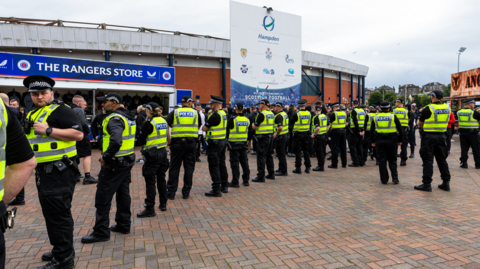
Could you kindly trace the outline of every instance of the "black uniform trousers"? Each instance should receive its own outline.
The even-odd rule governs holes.
[[[358,134],[353,133],[348,136],[349,142],[348,140],[349,145],[350,153],[352,161],[353,164],[358,165],[362,165],[362,167],[365,163],[363,159],[363,144],[362,146],[363,137]]]
[[[408,141],[410,145],[410,150],[411,154],[414,154],[415,150],[416,143],[415,130],[414,126],[412,125],[413,126],[409,126]]]
[[[50,163],[41,163],[37,165],[35,176],[39,200],[45,220],[48,235],[51,245],[53,245],[52,253],[54,258],[58,260],[62,260],[68,258],[74,252],[73,241],[73,236],[74,224],[71,211],[71,204],[76,183],[77,175],[72,169],[68,168],[61,172]]]
[[[5,239],[4,234],[2,230],[0,230],[0,268],[5,268],[6,256],[6,252]],[[3,203],[2,206],[4,206]]]
[[[447,128],[446,135],[447,152],[447,156],[448,154],[449,151],[450,153],[451,145],[451,141],[453,134],[452,128]],[[475,164],[480,164],[480,163],[475,162],[477,163]]]
[[[196,158],[195,154],[196,150],[196,138],[185,138],[184,143],[182,143],[182,139],[178,138],[174,138],[170,147],[171,154],[171,158],[169,172],[169,176],[167,184],[167,189],[168,195],[175,195],[178,188],[180,169],[183,161],[184,171],[184,185],[182,189],[182,195],[189,195],[191,189],[193,184],[192,180],[195,168]]]
[[[231,142],[232,148],[230,151],[230,164],[232,172],[232,184],[236,185],[239,184],[239,179],[240,175],[239,164],[242,166],[243,174],[242,178],[244,183],[248,183],[250,178],[250,171],[248,162],[247,151],[247,147],[246,142]]]
[[[199,133],[198,137],[196,151],[196,157],[199,158],[202,150],[204,140],[203,135],[204,134],[200,135]]]
[[[310,168],[311,166],[310,156],[311,144],[311,133],[308,131],[304,132],[294,132],[295,148],[295,166],[296,168],[300,168],[302,163],[302,154],[301,154],[303,151],[304,160],[304,164],[306,168]]]
[[[326,137],[326,135],[324,134],[320,135],[315,136],[314,141],[314,149],[316,154],[317,162],[318,167],[324,168],[325,160],[326,151],[325,153]]]
[[[387,167],[387,162],[392,176],[392,180],[398,180],[397,163],[397,155],[398,137],[396,133],[388,134],[379,134],[377,133],[375,137],[376,158],[379,164],[380,179],[382,183],[387,183],[389,179],[389,175]]]
[[[365,134],[363,140],[362,139],[363,156],[362,156],[364,164],[367,160],[368,156],[368,149],[371,148],[371,132],[369,131],[365,131]]]
[[[110,238],[110,231],[109,226],[110,222],[109,218],[112,200],[114,195],[116,196],[116,201],[117,209],[115,219],[116,224],[119,229],[123,231],[130,231],[131,225],[131,198],[129,188],[131,181],[131,172],[134,162],[124,167],[113,166],[113,162],[102,165],[99,176],[95,198],[96,216],[95,226],[93,228],[95,236],[102,238]]]
[[[286,173],[288,172],[287,168],[286,151],[286,145],[288,141],[288,133],[279,136],[275,138],[275,150],[278,158],[279,164],[279,168],[278,170],[282,173]]]
[[[256,135],[258,141],[257,142],[257,175],[258,179],[265,179],[265,164],[267,168],[268,175],[274,175],[274,171],[273,150],[273,139],[272,134],[264,134],[262,135]]]
[[[167,190],[165,177],[169,166],[166,147],[158,149],[151,150],[145,155],[146,161],[142,168],[142,174],[145,178],[146,194],[145,205],[147,210],[154,210],[156,193],[158,188],[159,198],[159,203],[164,205],[167,201]]]
[[[479,144],[478,131],[471,133],[470,133],[468,129],[460,129],[460,138],[461,154],[460,161],[466,163],[469,157],[468,158],[468,153],[470,146],[472,149],[475,163],[475,167],[480,167],[480,151]]]
[[[289,135],[288,144],[288,150],[287,152],[292,154],[295,153],[295,141],[293,135],[293,128],[290,128],[289,126],[289,130],[288,137]]]
[[[219,192],[221,187],[228,187],[228,174],[225,161],[226,159],[225,153],[226,151],[226,139],[219,139],[215,141],[210,139],[206,141],[208,142],[207,152],[208,158],[207,156],[209,170],[212,181],[212,190]]]
[[[332,154],[332,166],[336,167],[338,163],[338,156],[340,150],[341,152],[341,158],[342,166],[346,166],[347,164],[347,160],[346,139],[346,131],[343,127],[338,129],[331,129],[330,138],[331,136],[330,146]]]
[[[443,133],[429,132],[425,132],[421,140],[420,153],[423,163],[423,180],[422,180],[424,184],[431,184],[432,180],[433,170],[433,160],[435,156],[437,164],[441,174],[441,178],[443,181],[448,183],[450,180],[450,174],[448,164],[446,160],[447,156],[446,136],[444,132]]]
[[[406,161],[408,158],[408,148],[409,134],[408,127],[403,127],[402,125],[403,135],[401,141],[402,141],[402,145],[400,146],[401,152],[400,150],[401,161]]]

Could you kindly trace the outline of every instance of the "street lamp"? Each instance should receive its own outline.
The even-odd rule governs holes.
[[[459,66],[460,54],[466,50],[466,49],[465,47],[461,47],[459,50],[458,54],[457,52],[458,56],[458,61],[457,70],[457,74],[459,71]]]

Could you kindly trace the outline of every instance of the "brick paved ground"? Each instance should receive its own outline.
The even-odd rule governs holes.
[[[421,181],[421,161],[419,156],[408,160],[408,167],[399,167],[400,185],[380,185],[377,165],[369,160],[366,167],[331,170],[321,173],[293,175],[264,183],[233,189],[221,198],[207,198],[202,194],[210,189],[206,156],[197,166],[194,176],[194,186],[189,200],[183,200],[178,192],[176,201],[169,201],[167,213],[157,210],[157,217],[144,219],[133,218],[131,235],[113,233],[110,242],[84,245],[80,242],[81,237],[91,232],[95,211],[93,203],[96,185],[77,185],[73,201],[75,247],[77,268],[270,268],[407,268],[418,267],[441,268],[480,268],[480,208],[478,204],[480,197],[480,170],[459,168],[459,151],[458,136],[454,136],[452,154],[448,159],[452,176],[452,192],[443,192],[435,187],[432,193],[413,191],[413,186]],[[7,268],[32,268],[44,264],[40,258],[43,252],[51,250],[33,179],[31,177],[26,187],[27,205],[19,207],[15,229],[6,232]],[[141,164],[134,167],[131,188],[133,216],[142,210],[145,195]],[[252,179],[256,171],[255,156],[251,156]],[[434,183],[441,183],[437,168],[434,175]],[[293,169],[294,158],[288,158],[289,172]],[[97,162],[93,167],[93,174],[97,175],[99,168]],[[470,167],[474,167],[473,158],[469,158]],[[99,158],[96,151],[93,158]]]

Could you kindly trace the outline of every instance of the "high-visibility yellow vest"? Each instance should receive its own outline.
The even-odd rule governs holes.
[[[397,132],[396,126],[395,123],[395,116],[393,113],[387,112],[380,112],[382,113],[377,113],[374,118],[375,126],[375,131],[378,133],[393,133]]]
[[[322,135],[326,133],[327,131],[327,125],[328,123],[327,118],[325,114],[319,114],[314,116],[312,122],[311,127],[311,131],[313,135],[315,132],[316,127],[315,124],[315,119],[318,118],[319,118],[319,122],[320,126],[319,127],[319,131],[317,135]]]
[[[459,122],[459,128],[468,129],[478,129],[479,127],[479,122],[475,119],[473,118],[474,110],[470,109],[462,109],[457,112],[457,114]]]
[[[153,117],[149,122],[148,120],[146,124],[151,124],[153,128],[153,131],[147,136],[146,143],[144,149],[156,148],[158,149],[163,148],[167,146],[167,122],[160,116],[156,117]]]
[[[335,121],[332,122],[332,129],[338,129],[345,128],[346,126],[346,115],[345,111],[338,110],[333,112],[335,115],[336,116]]]
[[[358,127],[360,128],[364,128],[365,122],[365,118],[366,114],[365,113],[362,109],[357,108],[353,109],[355,110],[357,114],[356,118],[357,118]],[[353,118],[351,116],[350,118],[350,127],[353,128],[354,128]]]
[[[283,111],[274,116],[277,117],[282,117],[282,126],[283,126],[282,130],[279,135],[283,135],[288,133],[289,119],[287,114]],[[274,125],[274,132],[276,133],[278,129],[278,127],[276,123]]]
[[[270,134],[274,132],[274,113],[268,110],[261,111],[261,112],[264,116],[264,120],[263,120],[255,131],[256,134]],[[257,118],[259,114],[257,114],[256,118]]]
[[[371,127],[373,120],[374,117],[376,113],[369,113],[368,115],[367,113],[368,118],[367,127],[366,126],[366,131],[371,131]]]
[[[183,108],[178,108],[174,110],[174,119],[170,133],[172,138],[176,138],[191,137],[198,138],[198,119],[197,115],[198,115],[197,111],[191,108],[187,107],[181,107]]]
[[[306,132],[310,130],[311,122],[311,114],[309,111],[301,110],[297,113],[297,121],[295,122],[293,130],[296,132]]]
[[[446,132],[448,126],[448,122],[450,117],[450,109],[447,104],[431,104],[424,107],[424,109],[430,109],[431,113],[431,117],[424,121],[423,128],[424,132]]]
[[[208,139],[225,139],[226,137],[226,131],[227,117],[224,111],[222,110],[218,110],[217,112],[220,117],[221,121],[220,122],[217,126],[211,126],[207,132],[206,137]],[[208,116],[207,120],[212,115],[214,114],[212,113]],[[198,137],[198,133],[197,131],[197,135]]]
[[[404,127],[408,127],[408,120],[409,122],[408,114],[408,110],[402,107],[403,108],[396,108],[394,109],[394,113],[397,117],[399,120],[403,128]]]
[[[4,185],[6,166],[6,145],[7,139],[6,130],[8,123],[8,116],[6,108],[3,102],[0,102],[1,103],[0,108],[0,201],[3,201],[4,193]]]
[[[122,144],[118,152],[116,152],[115,157],[120,157],[132,154],[134,153],[134,149],[136,129],[136,125],[135,121],[130,120],[125,117],[124,116],[114,112],[110,113],[104,120],[102,125],[103,127],[103,135],[104,133],[102,147],[105,152],[108,148],[110,143],[111,135],[107,130],[108,124],[111,119],[115,117],[119,117],[124,123],[124,129],[122,133]]]
[[[247,117],[243,116],[236,116],[234,120],[234,128],[230,130],[228,141],[233,142],[246,142],[248,138],[248,127],[250,123]]]
[[[29,134],[26,135],[29,142],[34,152],[37,163],[43,163],[61,160],[65,155],[70,158],[77,155],[76,146],[76,141],[65,141],[49,136],[35,133],[34,128],[32,127]],[[45,123],[50,115],[61,105],[59,104],[51,104],[29,112],[27,116],[28,120],[35,122]]]

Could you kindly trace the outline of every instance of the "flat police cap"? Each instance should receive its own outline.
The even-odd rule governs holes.
[[[149,103],[145,105],[146,108],[152,111],[153,111],[157,108],[160,107],[157,103],[153,102],[149,102]]]
[[[223,104],[224,100],[223,98],[217,96],[211,95],[211,99],[209,103],[218,103]]]
[[[194,101],[190,96],[186,95],[182,97],[181,102],[182,103],[192,102]]]
[[[95,98],[99,101],[114,101],[121,105],[122,101],[122,97],[117,93],[114,93],[114,92],[112,93],[107,93],[107,94],[103,96],[97,97]]]
[[[305,105],[307,102],[307,100],[305,99],[301,99],[296,102],[300,105]]]
[[[401,103],[403,103],[403,100],[401,99],[397,99],[396,102]]]
[[[473,98],[468,98],[470,99],[466,99],[462,101],[462,105],[463,104],[475,103],[475,99]]]
[[[339,107],[340,104],[338,103],[334,103],[330,106],[333,108],[334,107]]]
[[[276,101],[275,106],[283,107],[283,103],[281,102],[277,102]]]
[[[52,89],[55,84],[54,80],[46,76],[40,75],[33,75],[29,76],[23,80],[23,84],[28,90],[28,92],[34,92],[43,91],[48,89]]]
[[[315,106],[315,110],[318,111],[322,111],[322,106]]]
[[[443,97],[443,92],[439,90],[435,90],[427,94],[428,95],[435,97],[439,99],[442,99]]]
[[[258,103],[256,105],[264,104],[265,105],[269,105],[270,104],[268,100],[269,99],[263,99]]]
[[[239,102],[237,104],[236,102],[235,109],[242,110],[243,110],[244,106],[243,103]]]
[[[388,101],[382,101],[380,104],[380,108],[389,108],[391,107],[391,103]]]
[[[376,107],[373,105],[371,105],[367,108],[371,108],[374,109]]]

